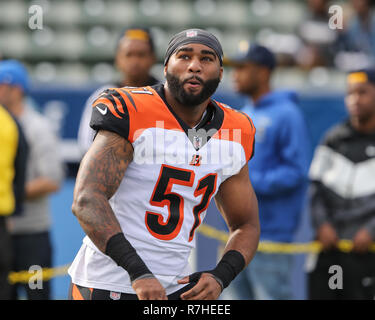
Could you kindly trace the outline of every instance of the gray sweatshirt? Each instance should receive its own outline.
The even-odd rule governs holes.
[[[59,154],[59,145],[58,140],[49,123],[46,117],[45,117],[30,106],[26,106],[25,110],[19,120],[25,134],[29,147],[29,156],[26,171],[26,183],[34,179],[41,177],[46,177],[59,184],[61,183],[64,175],[63,164]],[[25,200],[23,212],[20,216],[10,217],[11,229],[11,234],[26,234],[43,232],[49,230],[51,223],[50,211],[49,207],[48,196],[44,196],[37,199],[29,200]]]

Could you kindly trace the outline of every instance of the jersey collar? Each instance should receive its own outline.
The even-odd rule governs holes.
[[[192,128],[185,123],[175,112],[166,100],[164,88],[164,84],[159,84],[152,87],[158,94],[174,117],[177,121],[197,151],[201,148],[208,142],[215,132],[221,128],[224,118],[224,113],[223,111],[214,100],[211,99],[207,107],[207,111],[206,115],[202,118],[199,124],[194,128]],[[196,143],[200,141],[202,143]],[[205,135],[206,137],[202,136]]]

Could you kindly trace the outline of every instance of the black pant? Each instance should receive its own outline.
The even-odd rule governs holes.
[[[50,268],[52,265],[52,251],[49,233],[47,232],[17,235],[12,235],[13,250],[14,254],[13,265],[13,270],[16,271],[29,270],[30,266],[35,265],[45,268]],[[50,300],[50,281],[43,281],[42,288],[30,288],[29,284],[17,284],[13,286],[13,300],[18,298],[17,292],[19,287],[25,288],[28,300]]]
[[[90,288],[85,287],[81,286],[71,283],[70,286],[68,296],[68,300],[138,300],[137,294],[118,293],[100,289]],[[169,300],[181,300],[180,296],[183,292],[187,291],[194,286],[197,282],[192,282],[179,290],[167,296]]]
[[[5,217],[0,216],[0,300],[7,300],[11,299],[11,288],[8,279],[9,272],[11,271],[12,261],[12,251],[11,238],[6,228],[6,222]]]
[[[352,252],[346,253],[335,250],[320,252],[315,269],[308,274],[309,294],[309,299],[339,300],[356,299],[365,300],[370,299],[374,299],[375,295],[375,253],[365,253],[361,254]],[[339,265],[342,269],[343,281],[342,289],[330,289],[329,284],[329,279],[336,273],[329,273],[329,268],[333,265]]]

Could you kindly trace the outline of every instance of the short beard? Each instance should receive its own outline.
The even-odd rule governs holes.
[[[220,82],[220,77],[203,81],[200,77],[196,76],[191,77],[181,82],[178,78],[171,74],[167,72],[166,75],[167,83],[172,95],[178,102],[184,106],[189,107],[194,107],[202,103],[214,94]],[[195,95],[196,94],[188,94],[183,87],[184,84],[191,79],[199,80],[202,84],[202,89],[200,93]]]

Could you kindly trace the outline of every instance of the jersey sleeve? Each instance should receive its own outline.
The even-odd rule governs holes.
[[[114,132],[128,140],[129,138],[129,114],[127,106],[123,96],[122,95],[120,89],[111,88],[102,92],[92,104],[92,112],[91,116],[90,127],[96,131],[103,130]]]

